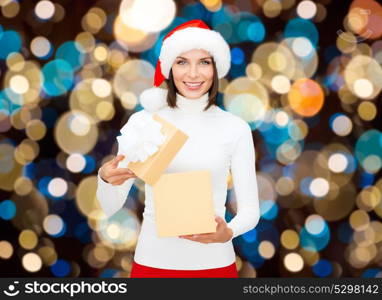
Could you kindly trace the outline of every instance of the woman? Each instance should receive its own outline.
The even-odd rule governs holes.
[[[128,121],[121,130],[122,134],[136,122],[147,118],[154,112],[187,134],[189,138],[166,169],[166,173],[181,172],[205,169],[209,169],[212,175],[213,197],[217,225],[216,232],[203,234],[161,238],[156,235],[152,190],[150,185],[145,184],[145,206],[142,225],[135,252],[131,273],[131,277],[238,277],[235,262],[235,255],[232,239],[254,228],[259,220],[259,204],[255,165],[255,154],[250,126],[238,117],[219,108],[215,103],[218,87],[218,79],[226,75],[230,66],[230,51],[228,45],[218,32],[210,30],[201,20],[192,20],[177,27],[166,36],[163,42],[155,73],[154,88],[144,91],[139,98],[144,109],[131,115]],[[135,174],[126,168],[118,168],[118,164],[125,156],[117,155],[114,159],[106,163],[99,169],[97,197],[106,214],[110,216],[121,208],[135,179]],[[227,224],[224,219],[227,190],[227,178],[231,170],[237,204],[237,215]],[[167,84],[167,89],[158,88],[164,80]]]

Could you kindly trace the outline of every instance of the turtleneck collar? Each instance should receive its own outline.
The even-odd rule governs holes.
[[[184,97],[178,93],[176,95],[176,104],[179,110],[186,113],[196,113],[203,112],[208,103],[209,94],[208,92],[198,98],[193,99]]]

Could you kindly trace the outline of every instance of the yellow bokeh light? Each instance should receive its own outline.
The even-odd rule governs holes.
[[[296,231],[289,229],[286,230],[282,232],[280,239],[281,243],[282,244],[284,248],[291,250],[296,249],[298,246],[300,241],[298,233]]]
[[[81,181],[76,191],[76,204],[80,211],[83,215],[87,216],[95,210],[100,209],[99,203],[96,197],[97,181],[97,176],[89,176]]]
[[[288,195],[292,193],[294,189],[294,182],[292,178],[282,176],[284,177],[281,177],[277,180],[275,188],[276,188],[277,193],[283,196],[284,196]]]
[[[20,10],[20,5],[18,1],[4,1],[2,2],[6,2],[1,5],[1,11],[3,16],[7,18],[11,18],[16,17]]]
[[[40,140],[45,137],[47,130],[45,123],[43,121],[36,119],[35,119],[28,121],[28,123],[26,125],[26,133],[29,138],[34,141],[36,141]]]
[[[82,28],[86,31],[90,32],[91,33],[98,33],[106,23],[107,18],[106,14],[102,9],[97,7],[92,7],[86,14],[82,19]]]
[[[97,45],[99,46],[95,47],[93,54],[96,60],[100,62],[103,62],[107,60],[108,54],[108,50],[106,46],[102,45]]]
[[[10,82],[10,87],[15,93],[19,94],[23,94],[27,92],[29,88],[29,83],[27,79],[23,76],[21,75],[15,75],[11,77]]]
[[[372,99],[376,97],[380,92],[382,88],[382,68],[380,64],[372,57],[365,55],[356,55],[348,62],[345,68],[344,74],[344,78],[347,86],[352,93],[361,98],[366,99]]]
[[[258,64],[254,63],[251,63],[246,66],[246,73],[249,78],[253,80],[257,80],[261,78],[262,74],[262,70],[260,66]]]
[[[274,256],[275,252],[275,247],[270,241],[263,240],[260,244],[258,249],[259,253],[262,257],[266,259],[270,259]]]
[[[30,178],[22,176],[21,176],[19,177],[18,177],[14,184],[14,189],[15,193],[19,195],[24,196],[30,193],[31,192],[33,188],[33,184]]]
[[[125,109],[132,110],[135,108],[138,103],[138,101],[137,96],[133,93],[127,91],[123,93],[120,99],[122,105]]]
[[[270,18],[272,18],[277,17],[280,13],[282,9],[282,5],[281,5],[280,1],[274,0],[266,0],[264,4],[263,5],[263,11],[264,15]]]
[[[365,211],[361,210],[357,210],[353,212],[352,213],[349,218],[349,223],[352,228],[357,231],[360,231],[365,229],[369,226],[370,218],[368,214]]]
[[[51,266],[52,265],[57,261],[57,254],[54,248],[48,246],[44,246],[40,248],[39,248],[37,252],[40,257],[41,258],[43,263],[47,266]]]
[[[81,111],[76,110],[72,110],[62,115],[57,122],[54,133],[56,141],[61,149],[67,153],[80,153],[85,154],[92,150],[97,141],[98,137],[98,130],[94,124],[95,122],[93,118],[89,115]]]
[[[369,101],[364,101],[360,103],[357,110],[360,117],[362,119],[366,121],[370,121],[374,119],[376,117],[377,113],[377,109],[375,104]]]
[[[154,0],[149,1],[145,0],[122,0],[120,4],[118,19],[120,17],[125,26],[143,31],[144,32],[158,32],[170,25],[174,18],[176,13],[176,3],[172,0]]]
[[[0,258],[3,259],[8,259],[12,256],[14,251],[13,248],[12,244],[7,241],[3,240],[1,241],[0,242]]]
[[[19,242],[21,246],[25,249],[31,250],[32,249],[36,247],[38,240],[36,233],[34,231],[27,229],[21,232],[19,236]]]
[[[284,258],[284,265],[288,271],[293,272],[298,272],[302,270],[304,266],[304,262],[301,256],[297,253],[288,253]]]
[[[42,261],[39,255],[35,253],[33,253],[29,252],[31,253],[26,253],[22,258],[22,264],[26,271],[27,270],[29,272],[36,272],[40,270],[42,266]]]
[[[98,103],[96,107],[96,114],[98,118],[105,121],[106,120],[110,120],[114,117],[115,111],[113,104],[109,102],[105,101],[102,101]]]
[[[271,84],[272,88],[278,93],[280,94],[284,94],[288,92],[289,92],[291,85],[289,80],[286,76],[282,75],[277,75],[272,79]]]
[[[55,7],[53,3],[51,1],[45,0],[41,0],[43,1],[39,1],[35,7],[35,14],[40,18],[46,20],[51,18],[52,17],[53,17],[55,11]]]

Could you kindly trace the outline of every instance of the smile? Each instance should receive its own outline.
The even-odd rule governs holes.
[[[204,82],[184,82],[185,85],[190,89],[194,90],[199,88]]]

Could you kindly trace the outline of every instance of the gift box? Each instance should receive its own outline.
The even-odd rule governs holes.
[[[187,140],[188,136],[169,122],[162,118],[158,115],[154,113],[153,119],[161,124],[161,132],[164,136],[164,142],[161,144],[156,152],[148,157],[143,161],[129,162],[127,166],[130,170],[134,172],[136,176],[143,180],[146,183],[150,185],[154,185],[168,166],[178,152]]]
[[[217,224],[215,220],[212,189],[212,181],[210,171],[202,170],[178,173],[169,173],[163,174],[153,187],[153,191],[155,214],[157,233],[158,237],[173,237],[183,235],[216,232],[216,228]]]

